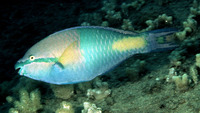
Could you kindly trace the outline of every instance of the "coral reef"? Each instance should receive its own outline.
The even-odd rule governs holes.
[[[157,28],[162,25],[162,26],[165,25],[172,24],[172,16],[168,16],[165,14],[161,14],[163,15],[159,15],[155,20],[147,20],[145,23],[149,26],[145,29],[141,31],[147,31],[152,30],[156,28]]]
[[[176,84],[176,88],[179,90],[184,91],[182,90],[187,90],[189,86],[189,82],[188,75],[186,74],[181,75],[183,76],[173,76],[172,79],[175,83]]]
[[[177,72],[176,72],[175,68],[171,68],[170,67],[169,72],[166,78],[166,82],[172,82],[173,80],[172,81],[173,76],[177,76]]]
[[[13,89],[11,90],[14,94],[19,92],[19,88],[20,90],[23,86],[23,89],[28,91],[28,92],[32,91],[37,88],[42,86],[41,85],[41,83],[44,87],[47,85],[42,83],[42,82],[31,79],[27,79],[26,77],[20,77],[18,83],[18,84],[11,88]]]
[[[123,19],[123,25],[120,27],[124,30],[129,30],[133,31],[134,29],[132,25],[132,22],[128,19]]]
[[[100,13],[90,13],[92,14],[88,13],[84,13],[80,15],[80,20],[78,21],[80,21],[82,26],[96,25],[100,25],[102,22],[102,17]]]
[[[110,24],[106,21],[103,21],[101,25],[101,26],[108,27],[109,25]]]
[[[199,48],[199,44],[200,42],[196,40],[199,40],[199,37],[193,36],[195,37],[191,37],[190,35],[190,37],[186,39],[182,42],[180,46],[173,51],[171,53],[168,58],[170,59],[170,62],[172,66],[178,67],[183,66],[184,63],[191,54],[194,57],[193,55],[197,53],[194,50],[193,52],[194,48]]]
[[[200,111],[200,101],[199,94],[200,86],[199,82],[200,78],[200,34],[199,26],[200,6],[198,0],[177,1],[169,0],[155,0],[151,1],[137,0],[131,1],[113,0],[95,1],[90,0],[86,2],[84,1],[72,1],[71,3],[60,1],[54,3],[47,1],[39,1],[35,2],[25,1],[21,4],[16,1],[5,4],[2,2],[0,10],[2,13],[0,14],[2,25],[1,38],[1,62],[5,63],[4,68],[1,68],[1,75],[0,94],[1,98],[0,109],[0,113],[35,113],[39,112],[44,113],[72,113],[76,112],[89,113],[99,113],[103,112],[107,113],[140,112],[183,112],[191,113]],[[24,52],[28,48],[36,42],[47,35],[56,31],[78,25],[88,26],[90,25],[107,26],[115,28],[140,32],[145,31],[169,27],[177,28],[182,31],[176,33],[179,47],[171,52],[155,53],[136,55],[129,59],[115,70],[105,75],[112,75],[100,77],[92,81],[73,85],[62,85],[64,86],[51,85],[25,78],[17,75],[13,68],[14,63]],[[138,58],[142,60],[134,60]],[[41,99],[40,92],[42,96]]]
[[[105,98],[109,95],[111,94],[111,90],[109,89],[108,88],[108,83],[104,82],[103,82],[97,78],[95,82],[95,85],[93,85],[97,87],[94,89],[88,89],[87,92],[87,97],[91,99],[100,100]]]
[[[110,22],[117,21],[115,20],[119,20],[123,17],[121,17],[121,12],[119,11],[115,11],[116,5],[116,0],[110,0],[106,1],[103,1],[103,7],[100,9],[104,12],[106,12],[105,18]]]
[[[63,101],[62,103],[61,101],[60,108],[56,110],[56,113],[74,113],[74,109],[73,109],[71,104],[65,101]]]
[[[171,64],[172,64],[177,67],[178,66],[179,66],[183,63],[180,61],[182,61],[186,58],[183,56],[186,52],[186,50],[182,50],[178,51],[172,51],[171,55],[169,57]]]
[[[180,40],[184,40],[188,34],[190,34],[196,31],[197,27],[197,20],[193,19],[196,17],[200,15],[200,6],[196,0],[193,1],[193,5],[194,6],[190,7],[190,14],[188,16],[187,20],[183,22],[183,29],[184,27],[183,31],[181,31],[177,33],[176,34],[177,38]]]
[[[74,85],[57,85],[51,84],[50,86],[56,98],[67,99],[69,99],[74,93]]]
[[[189,69],[189,73],[192,78],[192,79],[195,85],[196,84],[197,85],[199,80],[198,79],[199,75],[198,74],[197,69],[195,65],[191,66]]]
[[[103,15],[105,12],[105,16],[104,16],[99,13],[94,13],[88,14],[90,13],[82,14],[80,18],[82,22],[81,24],[82,26],[91,25],[98,25],[105,26],[116,25],[121,24],[121,21],[123,21],[123,24],[121,26],[122,29],[127,30],[134,30],[132,23],[128,17],[127,19],[123,18],[124,15],[128,15],[129,9],[130,8],[136,9],[137,10],[141,9],[141,8],[145,3],[145,1],[143,0],[136,0],[130,3],[128,3],[124,2],[120,4],[120,11],[119,8],[117,6],[117,0],[104,0],[102,3],[103,6],[102,7],[100,11],[101,11]]]
[[[111,94],[111,90],[109,88],[108,90],[102,89],[89,89],[88,88],[87,93],[88,98],[95,98],[96,100],[100,100],[105,98],[106,97]]]
[[[126,3],[124,1],[121,5],[121,8],[123,13],[127,13],[128,12],[128,8],[131,8],[129,7],[134,8],[137,10],[138,10],[145,4],[145,0],[136,0],[130,3]]]
[[[80,26],[90,26],[90,23],[86,22],[84,22],[80,24],[82,25]]]
[[[200,15],[200,6],[198,2],[196,1],[198,0],[194,0],[193,2],[193,6],[191,7],[190,8],[190,12],[191,12],[190,16],[193,17],[198,16],[196,15]]]
[[[137,81],[140,77],[140,73],[145,71],[145,66],[146,62],[143,60],[139,60],[139,59],[135,61],[134,64],[132,64],[129,68],[128,66],[125,70],[126,77],[127,75],[131,81]]]
[[[35,113],[40,109],[42,109],[42,104],[41,106],[40,99],[41,99],[39,90],[37,90],[37,89],[33,91],[29,94],[26,90],[22,89],[19,92],[20,96],[19,99],[21,100],[17,101],[14,101],[14,108],[10,108],[9,113]],[[9,102],[13,102],[11,100],[11,97],[7,97],[7,99]]]
[[[177,72],[175,68],[170,68],[169,70],[169,74],[167,76],[166,81],[170,83],[172,82],[175,83],[176,87],[176,89],[180,91],[184,91],[188,89],[191,83],[191,79],[190,79],[188,74],[184,73],[185,74],[177,74]],[[196,80],[194,77],[194,75],[190,75],[193,76],[194,79]]]
[[[193,31],[196,30],[197,21],[191,18],[188,18],[187,20],[183,22],[183,24],[184,30],[180,32],[177,32],[176,35],[179,40],[184,40],[186,37],[187,33],[195,32]]]
[[[85,102],[83,103],[84,109],[80,112],[83,113],[102,113],[102,111],[100,107],[99,109],[96,105],[89,102]]]
[[[88,91],[86,90],[92,87],[92,81],[88,81],[90,82],[85,82],[77,84],[76,92],[86,93]]]
[[[197,85],[199,80],[199,76],[197,67],[198,69],[199,67],[199,54],[196,54],[195,56],[196,62],[192,64],[191,63],[189,67],[188,65],[187,73],[183,72],[183,70],[178,69],[181,68],[181,64],[180,66],[179,64],[180,67],[173,67],[169,69],[169,73],[166,79],[167,82],[174,82],[176,85],[177,89],[182,91],[183,90],[187,90],[191,84]]]
[[[200,67],[200,54],[196,54],[196,60],[195,64],[199,69]]]

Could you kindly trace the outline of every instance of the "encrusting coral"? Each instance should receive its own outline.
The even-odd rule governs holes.
[[[190,7],[190,13],[186,21],[183,22],[183,29],[184,27],[183,31],[177,32],[176,35],[179,40],[184,40],[186,38],[187,34],[191,33],[195,31],[196,31],[197,27],[197,20],[193,19],[196,17],[200,15],[200,6],[196,0],[193,1],[193,5],[194,6]]]
[[[55,96],[55,97],[63,99],[69,99],[74,93],[74,85],[69,85],[71,84],[67,85],[57,85],[51,84],[50,86]]]
[[[136,0],[130,3],[126,3],[124,1],[121,5],[122,12],[124,13],[128,12],[128,8],[131,7],[136,8],[134,9],[138,10],[145,4],[145,0]]]
[[[40,109],[42,109],[42,104],[41,106],[40,99],[41,99],[39,90],[37,90],[37,89],[33,91],[29,94],[26,90],[22,89],[19,92],[20,95],[19,100],[20,101],[14,101],[14,108],[10,108],[9,111],[9,113],[35,113]]]
[[[131,81],[137,81],[140,77],[140,73],[144,71],[145,71],[145,66],[146,62],[143,60],[139,60],[139,59],[135,61],[131,66],[126,68],[125,70],[125,74],[128,76]]]
[[[96,79],[95,86],[98,88],[93,89],[89,89],[87,90],[87,94],[88,98],[91,98],[96,100],[100,100],[105,98],[109,95],[111,94],[111,90],[108,88],[108,84],[109,83],[105,82],[100,81],[102,80]]]
[[[103,21],[101,25],[102,26],[106,27],[110,25],[109,24],[108,21]]]
[[[190,33],[194,31],[195,30],[196,30],[197,21],[191,18],[188,18],[187,20],[183,22],[183,24],[184,30],[180,32],[177,32],[176,35],[177,36],[179,40],[184,40],[186,37],[187,33]]]
[[[196,54],[196,60],[195,64],[199,69],[200,67],[200,54]]]
[[[198,80],[199,82],[198,77],[199,76],[195,65],[194,65],[189,68],[190,74],[194,83],[197,84],[198,84]]]
[[[129,9],[130,8],[136,9],[137,10],[141,9],[141,7],[145,4],[145,0],[136,0],[132,2],[128,3],[123,2],[123,3],[120,4],[120,11],[118,7],[117,8],[118,3],[117,0],[104,0],[102,3],[103,5],[101,9],[102,13],[102,14],[94,13],[89,14],[89,13],[81,15],[81,20],[85,21],[80,23],[82,26],[91,25],[95,25],[108,26],[112,24],[112,25],[117,24],[121,24],[121,22],[122,18],[123,20],[123,25],[121,25],[121,28],[125,30],[134,30],[132,23],[129,18],[125,19],[124,20],[123,17],[124,15],[128,15]],[[104,14],[105,12],[105,16],[101,15]]]
[[[156,28],[162,24],[164,23],[165,25],[170,24],[172,24],[172,16],[169,16],[165,14],[161,14],[163,15],[159,15],[155,20],[147,20],[146,23],[148,26],[147,28],[142,31],[147,31],[152,30]]]
[[[189,86],[190,80],[188,79],[188,75],[186,74],[181,75],[183,76],[173,76],[172,79],[175,83],[177,89],[183,91],[183,90],[187,90]]]
[[[116,5],[116,0],[110,0],[106,1],[103,1],[103,7],[100,9],[105,12],[106,12],[105,18],[109,20],[107,21],[111,21],[110,22],[115,20],[119,20],[123,17],[121,17],[121,12],[119,11],[115,11]]]
[[[56,113],[74,113],[74,109],[73,109],[71,104],[65,101],[63,101],[62,103],[61,101],[60,108],[59,107],[56,111]]]
[[[83,113],[102,113],[102,111],[100,107],[99,109],[96,105],[89,102],[85,102],[83,103],[84,109],[80,112]]]
[[[194,63],[189,66],[186,66],[189,68],[185,69],[189,71],[186,71],[186,72],[180,69],[181,67],[183,65],[179,65],[180,67],[173,67],[169,69],[169,73],[166,79],[167,82],[174,82],[176,86],[177,89],[182,91],[185,90],[186,90],[191,86],[197,85],[199,81],[199,78],[198,69],[200,65],[200,54],[196,54],[195,57],[196,57],[195,60],[196,60],[195,63]]]
[[[183,91],[188,89],[189,87],[190,82],[191,82],[187,74],[185,73],[182,75],[177,75],[176,69],[174,68],[170,68],[169,70],[169,74],[167,76],[166,81],[169,82],[174,82],[176,86],[176,89],[180,91]]]
[[[128,19],[123,19],[123,25],[120,27],[124,30],[132,30],[133,32],[134,29],[132,25],[132,22]]]

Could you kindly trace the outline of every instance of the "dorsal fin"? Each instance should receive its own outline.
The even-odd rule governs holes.
[[[79,62],[81,56],[80,49],[78,45],[78,41],[75,41],[69,45],[65,50],[58,60],[59,63],[62,64],[63,68],[64,67],[69,64],[73,64],[77,62]]]

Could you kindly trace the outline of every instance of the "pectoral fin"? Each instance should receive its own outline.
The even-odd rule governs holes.
[[[70,64],[74,64],[80,61],[81,54],[80,51],[78,41],[75,41],[69,45],[65,50],[61,56],[58,60],[58,64],[62,67],[66,67],[65,66]]]

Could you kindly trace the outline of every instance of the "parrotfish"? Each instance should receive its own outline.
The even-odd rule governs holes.
[[[70,28],[56,32],[48,36],[37,43],[31,47],[19,61],[15,65],[15,69],[20,71],[18,73],[32,79],[42,81],[53,84],[71,84],[89,81],[100,75],[101,75],[117,66],[120,63],[135,54],[142,53],[146,53],[154,51],[166,50],[171,49],[177,47],[177,45],[168,39],[178,30],[174,29],[169,29],[171,28],[138,33],[127,31],[111,28],[102,27],[94,26],[86,26],[84,27],[76,27]]]

